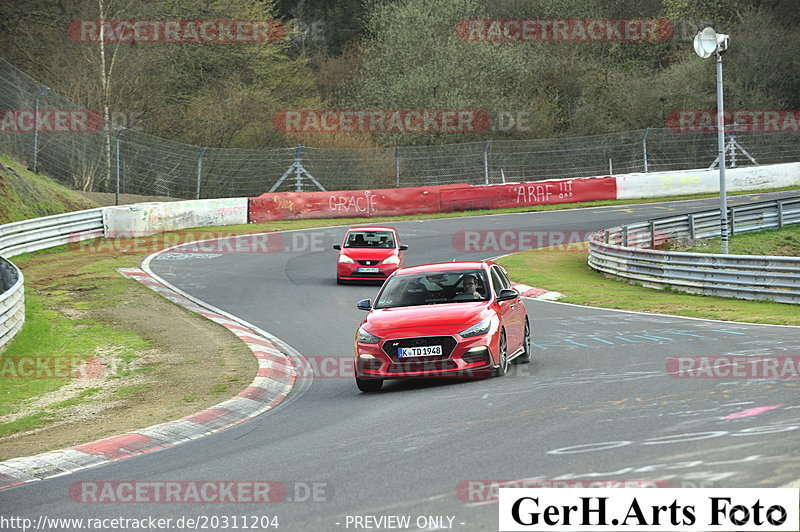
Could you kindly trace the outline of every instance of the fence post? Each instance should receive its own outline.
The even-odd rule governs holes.
[[[294,163],[295,169],[295,192],[302,192],[302,146],[298,145],[295,149],[295,159]]]
[[[396,184],[396,188],[400,188],[400,173],[399,152],[399,148],[397,145],[395,148],[395,164]]]
[[[120,138],[124,132],[128,128],[122,127],[116,135],[115,138],[115,205],[119,205],[120,187],[121,180],[120,173]]]
[[[693,242],[695,239],[695,219],[693,214],[687,214],[687,219],[689,227],[689,232],[690,238]]]
[[[781,200],[777,200],[778,224],[778,229],[782,229],[784,224],[783,203]]]
[[[45,87],[39,91],[35,97],[34,106],[34,123],[32,157],[32,170],[35,174],[37,171],[38,145],[38,136],[39,132],[38,127],[38,118],[39,102],[41,98],[50,88],[49,87]]]
[[[647,140],[649,133],[649,128],[646,128],[643,136],[642,143],[644,169],[645,174],[649,172],[648,165],[647,142]]]
[[[623,247],[628,247],[628,226],[626,225],[622,227],[622,241],[621,243]]]
[[[196,184],[195,199],[199,200],[201,196],[201,183],[202,171],[203,159],[204,155],[208,148],[206,147],[202,147],[199,154],[197,164],[196,180]]]
[[[655,249],[656,245],[655,230],[655,222],[656,221],[652,220],[649,222],[650,236],[651,236],[650,249]]]
[[[483,158],[484,166],[484,182],[487,186],[489,183],[489,168],[488,155],[490,147],[491,140],[485,141],[484,148]]]

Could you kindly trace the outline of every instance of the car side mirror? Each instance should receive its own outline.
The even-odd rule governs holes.
[[[333,248],[333,249],[337,250],[341,250],[341,245],[337,244],[336,244],[332,246]]]
[[[518,297],[519,293],[514,289],[502,289],[499,293],[497,297],[497,301],[504,301],[514,299]]]
[[[405,245],[403,244],[399,246],[399,250],[402,251],[404,251],[408,249],[408,245]]]
[[[358,301],[356,305],[359,310],[362,310],[367,311],[371,310],[371,300],[369,299],[364,299],[359,301]]]

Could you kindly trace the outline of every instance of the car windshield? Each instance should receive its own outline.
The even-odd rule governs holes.
[[[384,231],[354,231],[348,233],[344,246],[346,248],[395,248],[394,236],[393,233]]]
[[[379,295],[374,307],[377,309],[446,303],[455,303],[467,301],[486,301],[489,295],[488,285],[485,274],[482,270],[459,270],[457,271],[435,272],[397,275],[388,280]]]

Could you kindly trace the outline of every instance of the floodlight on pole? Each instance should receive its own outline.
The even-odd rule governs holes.
[[[722,75],[722,54],[729,48],[729,35],[716,33],[712,27],[706,27],[695,36],[693,44],[695,52],[703,59],[716,55],[717,120],[720,184],[720,226],[722,253],[728,254],[728,224],[725,173],[725,154],[723,86]]]

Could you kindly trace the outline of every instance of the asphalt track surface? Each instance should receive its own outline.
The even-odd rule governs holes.
[[[676,379],[666,374],[665,359],[676,356],[735,355],[797,355],[800,350],[800,328],[749,325],[622,312],[526,300],[533,331],[534,362],[512,368],[506,377],[463,381],[388,381],[379,394],[359,394],[351,377],[331,375],[302,380],[284,403],[258,418],[193,442],[80,472],[0,491],[0,516],[82,518],[148,517],[171,518],[207,516],[278,516],[281,531],[354,530],[353,516],[411,516],[411,531],[420,516],[452,516],[452,530],[497,530],[497,505],[480,494],[456,493],[459,482],[471,480],[644,480],[679,487],[779,487],[798,482],[800,466],[800,382],[796,379]],[[343,236],[343,227],[284,234],[287,251],[188,258],[176,250],[151,262],[152,271],[185,292],[274,334],[308,358],[350,360],[353,334],[364,313],[354,308],[357,300],[374,296],[377,287],[335,285],[335,251],[329,248]],[[453,235],[462,230],[588,231],[644,219],[716,207],[715,200],[393,223],[409,247],[406,265],[501,255],[496,251],[464,253],[453,248]],[[277,504],[83,504],[72,501],[67,490],[76,481],[130,481],[278,480],[289,487],[288,500]],[[315,501],[307,501],[305,487],[322,482]],[[736,197],[730,203],[741,204],[750,198]]]

